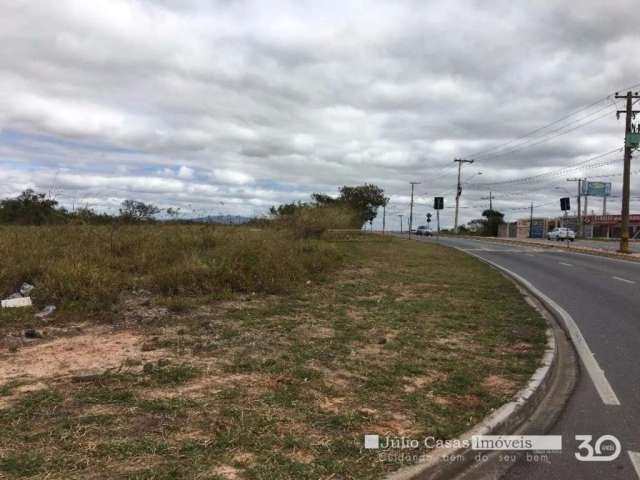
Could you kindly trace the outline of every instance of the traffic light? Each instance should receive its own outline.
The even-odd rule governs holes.
[[[564,197],[560,199],[560,206],[562,211],[567,211],[571,210],[570,205],[570,198],[568,197]]]
[[[444,201],[443,197],[434,197],[434,204],[433,208],[436,210],[442,210],[444,207]]]

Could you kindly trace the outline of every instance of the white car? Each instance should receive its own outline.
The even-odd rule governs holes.
[[[563,227],[559,227],[547,233],[547,240],[554,240],[559,241],[566,240],[575,241],[575,232],[568,228]]]
[[[417,234],[415,235],[432,236],[432,231],[426,226],[422,225],[418,227],[415,233]]]

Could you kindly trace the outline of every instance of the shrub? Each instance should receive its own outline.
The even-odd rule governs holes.
[[[326,242],[304,238],[293,228],[268,228],[258,229],[244,226],[226,227],[207,225],[185,225],[143,224],[117,227],[84,225],[0,227],[0,256],[3,260],[3,267],[0,271],[0,295],[6,296],[14,292],[24,280],[35,285],[32,297],[37,306],[52,303],[60,307],[75,307],[87,311],[104,310],[114,304],[123,291],[142,288],[165,295],[188,295],[217,294],[231,291],[276,293],[288,291],[298,283],[336,268],[341,263],[336,248]],[[315,216],[295,220],[300,229],[322,220]]]
[[[316,206],[312,205],[298,208],[291,213],[278,216],[273,222],[276,227],[283,227],[291,230],[296,237],[305,239],[312,238],[318,238],[329,229],[343,229],[360,228],[357,212],[350,208],[342,206]]]

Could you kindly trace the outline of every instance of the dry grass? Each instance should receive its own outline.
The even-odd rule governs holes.
[[[53,303],[60,308],[76,308],[85,313],[108,309],[115,305],[122,292],[143,288],[166,296],[210,294],[220,296],[234,292],[283,293],[302,281],[313,279],[336,268],[340,262],[336,249],[330,245],[313,240],[302,240],[286,229],[258,229],[211,226],[134,225],[118,226],[0,227],[0,256],[3,260],[3,267],[0,271],[0,295],[11,295],[24,281],[37,285],[32,296],[37,305]]]
[[[135,290],[117,298],[120,308],[111,314],[112,326],[64,323],[64,310],[44,338],[19,346],[16,353],[0,346],[0,360],[10,365],[35,363],[20,376],[10,367],[10,378],[0,379],[0,477],[47,479],[291,479],[376,479],[402,465],[378,460],[376,454],[362,448],[362,435],[369,433],[452,438],[511,397],[536,368],[544,343],[544,322],[509,281],[483,264],[458,252],[435,246],[369,236],[359,243],[353,235],[350,242],[312,243],[312,257],[324,251],[346,263],[325,280],[305,281],[308,270],[288,293],[230,293],[225,299],[164,297],[149,281],[148,271],[138,270],[135,275],[148,291]],[[17,316],[3,328],[14,335],[31,321]],[[54,351],[55,366],[45,365],[44,352]],[[64,344],[74,347],[65,358]],[[187,240],[198,235],[185,231]]]

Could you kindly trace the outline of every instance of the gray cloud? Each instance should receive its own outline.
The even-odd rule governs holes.
[[[229,213],[262,213],[273,203],[301,199],[316,189],[333,194],[339,184],[380,183],[392,197],[391,213],[407,213],[408,180],[421,181],[418,210],[423,216],[434,193],[452,194],[456,184],[453,157],[471,155],[517,137],[625,86],[640,82],[640,57],[634,54],[638,41],[636,8],[632,2],[512,2],[503,1],[401,2],[186,1],[64,0],[57,2],[7,2],[0,21],[0,158],[8,181],[0,185],[0,194],[9,195],[26,187],[57,190],[63,203],[86,201],[101,208],[115,208],[119,199],[135,196],[164,205]],[[465,179],[481,171],[465,188],[463,220],[477,217],[489,188],[496,190],[497,204],[513,219],[527,203],[546,204],[557,198],[562,187],[576,188],[559,175],[535,184],[479,185],[548,171],[570,165],[621,145],[622,123],[614,119],[612,103],[598,120],[557,139],[505,154],[478,156],[476,163],[464,170]],[[569,176],[618,174],[619,162],[570,172]],[[556,205],[541,206],[541,213],[555,213]],[[611,176],[616,192],[621,178]],[[607,105],[605,101],[584,114]],[[612,198],[610,209],[620,208]],[[444,221],[452,219],[448,209]]]

